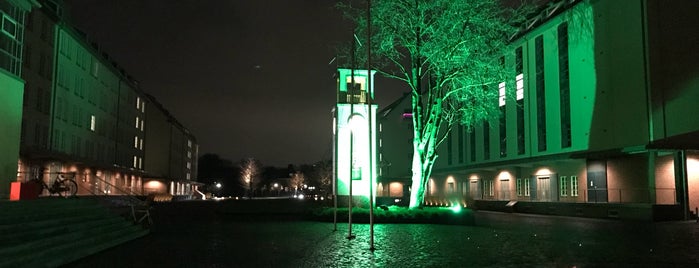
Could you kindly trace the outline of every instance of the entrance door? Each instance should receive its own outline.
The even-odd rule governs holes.
[[[588,160],[587,167],[587,192],[588,202],[608,202],[607,184],[606,163],[605,161],[600,161]]]
[[[500,183],[500,190],[499,197],[500,195],[500,200],[510,200],[510,181],[508,180],[501,180]]]
[[[478,181],[471,181],[470,184],[469,188],[469,192],[470,198],[475,199],[482,199],[482,197],[479,192],[480,186],[479,188]]]
[[[537,196],[536,196],[538,201],[551,201],[551,190],[550,192],[551,186],[550,177],[538,177],[537,180],[536,184],[537,182],[536,188]]]

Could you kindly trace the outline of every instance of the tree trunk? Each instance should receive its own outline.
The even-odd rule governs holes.
[[[421,155],[416,145],[414,145],[412,165],[412,183],[410,195],[410,201],[409,208],[414,208],[421,207],[424,199],[425,190],[423,177],[424,173],[422,167]]]

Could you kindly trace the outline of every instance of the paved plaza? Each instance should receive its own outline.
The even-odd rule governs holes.
[[[70,267],[601,267],[697,267],[699,263],[699,224],[693,221],[652,223],[485,212],[475,212],[476,226],[416,224],[375,224],[375,251],[369,251],[369,225],[356,223],[352,227],[356,239],[348,240],[348,223],[339,223],[335,232],[332,223],[302,221],[288,218],[245,214],[237,215],[216,213],[216,204],[193,204],[184,206],[173,205],[157,207],[154,213],[155,224],[150,235],[71,264]]]

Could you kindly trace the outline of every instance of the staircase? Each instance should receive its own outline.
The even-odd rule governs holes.
[[[0,201],[0,267],[54,267],[69,263],[76,260],[109,248],[146,235],[149,231],[127,219],[112,212],[93,198],[41,198],[37,200],[17,201]]]

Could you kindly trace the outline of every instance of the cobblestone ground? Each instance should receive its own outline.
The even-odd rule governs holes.
[[[72,267],[523,267],[699,267],[699,224],[692,222],[647,223],[485,212],[476,212],[476,226],[405,224],[375,224],[375,251],[369,251],[369,225],[356,223],[352,228],[355,239],[348,241],[348,223],[339,223],[335,232],[331,223],[283,220],[279,221],[251,219],[239,216],[218,216],[211,214],[197,214],[190,217],[166,220],[162,219],[150,235],[68,265]]]

